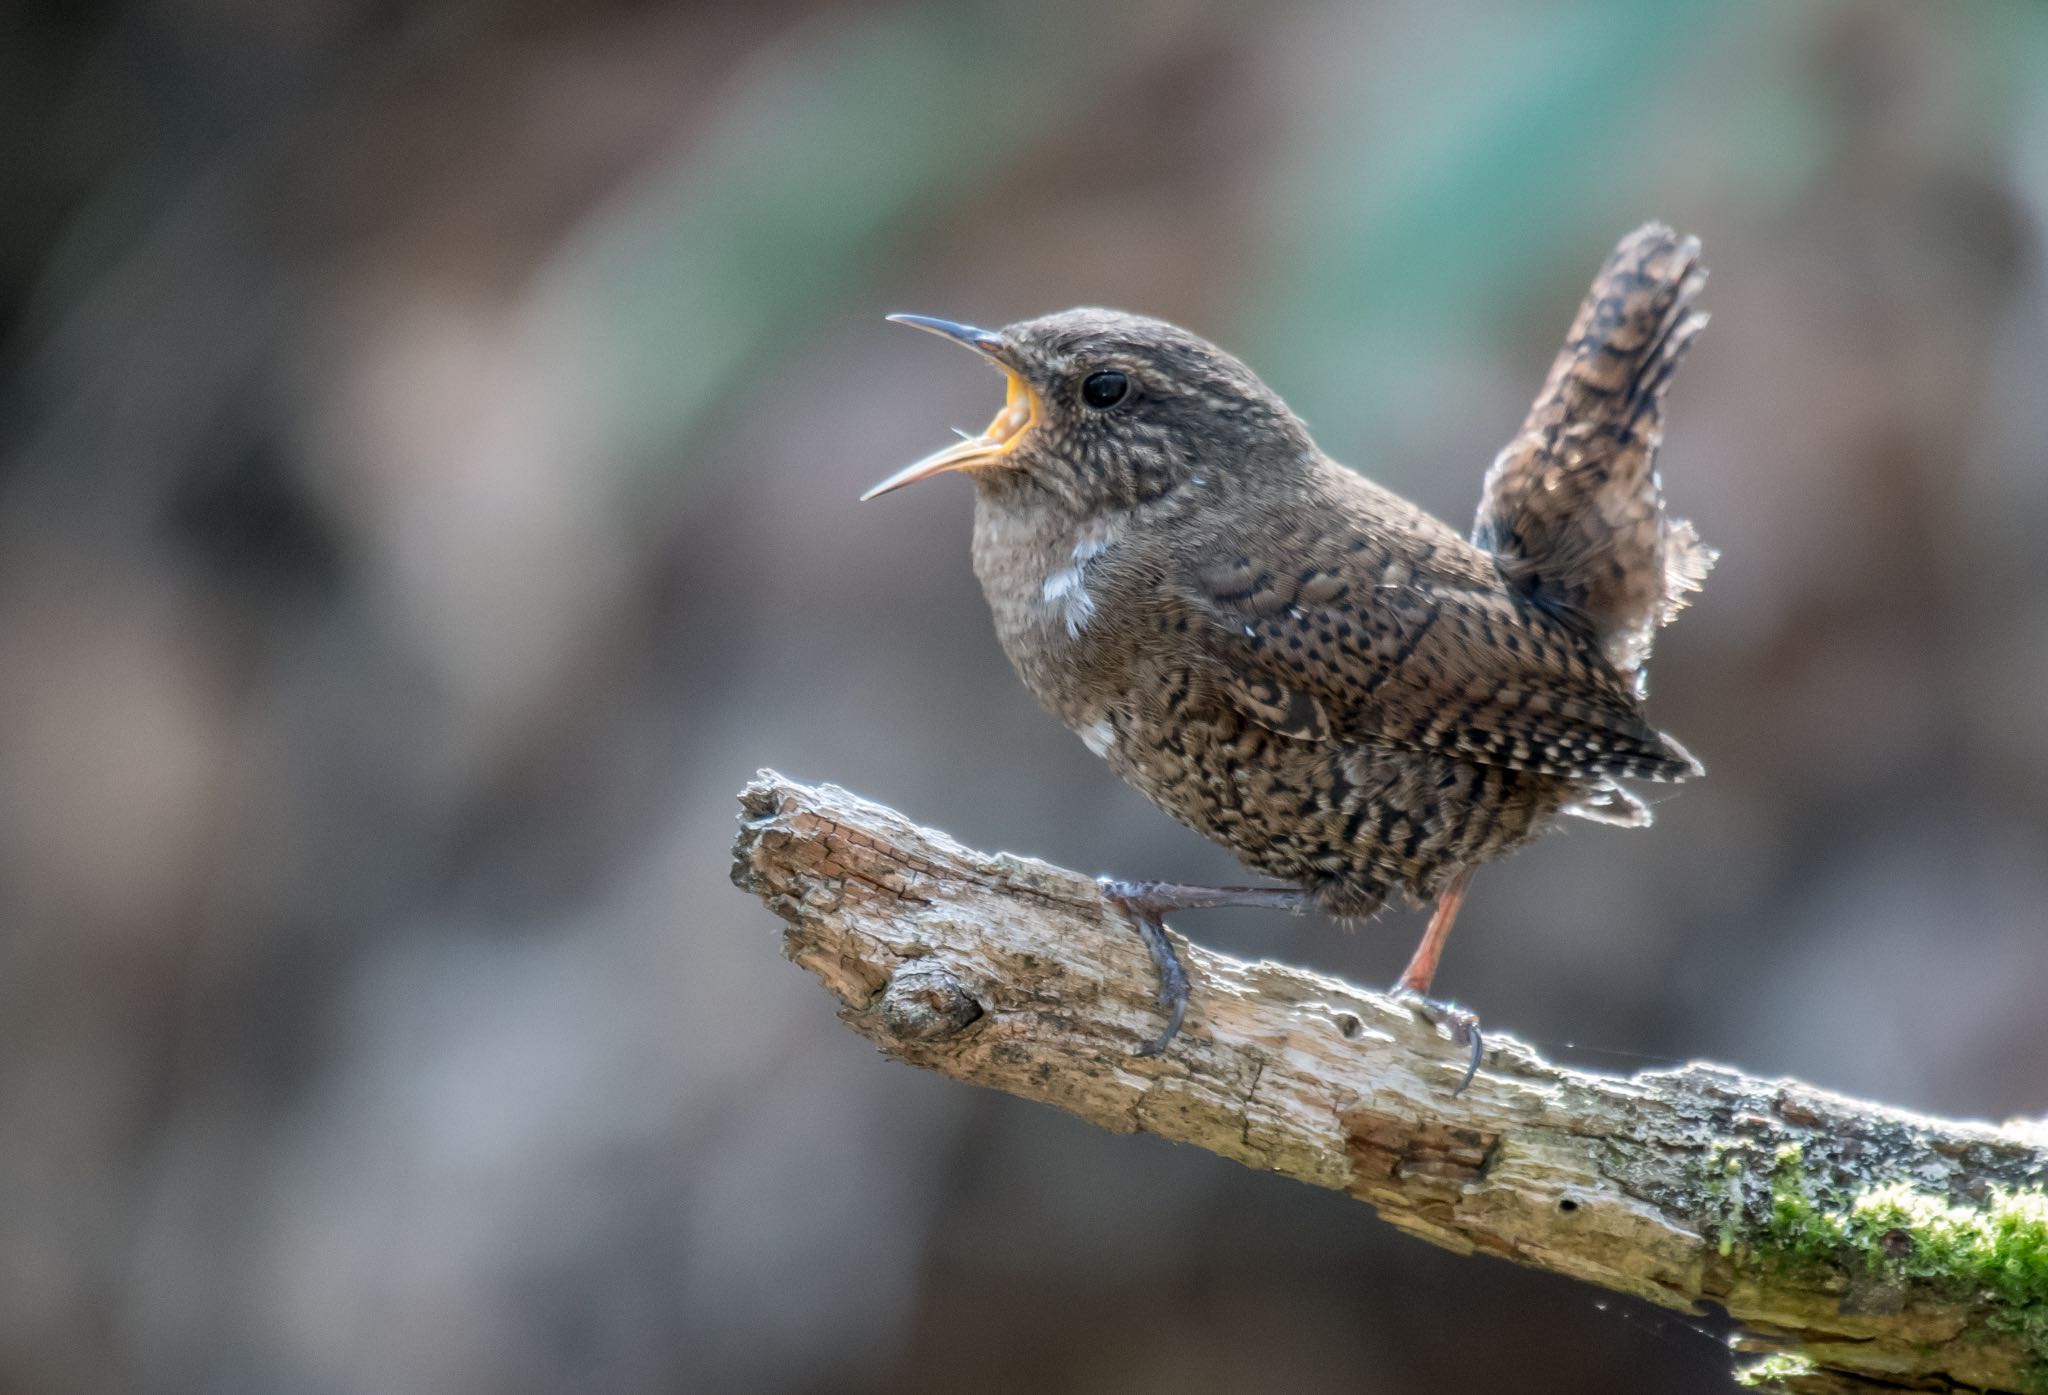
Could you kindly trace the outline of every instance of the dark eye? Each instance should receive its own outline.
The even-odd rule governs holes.
[[[1098,410],[1106,410],[1123,400],[1129,394],[1129,382],[1127,376],[1119,371],[1107,370],[1094,373],[1084,380],[1081,390],[1082,399],[1088,407]]]

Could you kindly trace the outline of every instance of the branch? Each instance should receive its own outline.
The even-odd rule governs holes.
[[[1484,1068],[1464,1094],[1450,1095],[1467,1053],[1398,999],[1271,962],[1246,963],[1180,942],[1193,985],[1188,1025],[1162,1059],[1132,1054],[1158,1030],[1153,971],[1138,937],[1085,876],[1030,859],[979,853],[833,786],[808,787],[766,771],[745,789],[733,878],[785,919],[784,951],[839,998],[841,1020],[895,1059],[1061,1108],[1114,1132],[1146,1131],[1361,1199],[1398,1227],[1460,1253],[1491,1253],[1694,1314],[1721,1307],[1738,1323],[1737,1350],[1773,1354],[1746,1377],[1801,1392],[2042,1388],[2048,1350],[2048,1128],[1934,1120],[1704,1063],[1620,1078],[1558,1067],[1514,1039],[1489,1031]]]

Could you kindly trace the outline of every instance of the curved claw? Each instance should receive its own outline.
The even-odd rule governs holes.
[[[1138,1048],[1135,1054],[1141,1057],[1157,1056],[1164,1052],[1178,1034],[1184,1019],[1189,996],[1189,984],[1186,972],[1165,930],[1159,910],[1149,901],[1144,885],[1104,879],[1101,884],[1104,895],[1129,915],[1143,940],[1160,978],[1154,1000],[1167,1015],[1166,1027],[1155,1039]]]
[[[1469,1046],[1469,1056],[1464,1071],[1450,1093],[1454,1098],[1463,1092],[1475,1077],[1483,1059],[1484,1039],[1477,1015],[1455,1004],[1430,999],[1406,987],[1397,986],[1393,995],[1406,999],[1418,1014],[1434,1025],[1449,1026],[1454,1040],[1460,1044]]]
[[[1148,922],[1140,922],[1140,927],[1160,971],[1160,985],[1155,997],[1159,1005],[1167,1014],[1167,1022],[1161,1033],[1152,1041],[1138,1048],[1134,1054],[1142,1058],[1162,1054],[1178,1033],[1184,1019],[1188,998],[1188,986],[1185,973],[1162,930],[1157,932],[1157,944],[1155,948],[1152,932],[1147,931]]]
[[[1470,1056],[1465,1070],[1458,1083],[1450,1092],[1454,1098],[1465,1090],[1475,1077],[1481,1063],[1484,1049],[1483,1034],[1475,1019],[1463,1030],[1470,1039]]]

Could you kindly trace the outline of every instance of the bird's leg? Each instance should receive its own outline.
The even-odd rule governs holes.
[[[1398,988],[1427,1000],[1429,989],[1436,973],[1445,941],[1461,907],[1471,876],[1470,868],[1456,874],[1440,893],[1424,935],[1398,982]]]
[[[1177,1034],[1185,1013],[1189,991],[1187,975],[1165,931],[1163,916],[1178,911],[1240,905],[1302,912],[1314,903],[1308,892],[1292,887],[1208,887],[1158,882],[1131,882],[1104,878],[1100,883],[1104,897],[1130,915],[1158,971],[1159,985],[1155,999],[1168,1018],[1164,1032],[1136,1052],[1141,1056],[1160,1055]]]
[[[1484,1045],[1476,1015],[1453,1004],[1434,1001],[1427,996],[1449,932],[1458,913],[1470,881],[1471,868],[1459,871],[1440,893],[1425,932],[1396,986],[1396,993],[1413,997],[1425,1017],[1436,1024],[1450,1026],[1455,1040],[1470,1047],[1470,1057],[1465,1072],[1451,1094],[1456,1095],[1469,1085],[1479,1066]]]

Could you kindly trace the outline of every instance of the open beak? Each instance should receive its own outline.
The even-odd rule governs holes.
[[[1005,406],[982,433],[935,453],[903,469],[860,496],[862,503],[936,474],[993,464],[1013,449],[1040,417],[1037,395],[1005,358],[1007,346],[1000,334],[966,325],[920,315],[894,314],[886,318],[943,336],[973,349],[1005,372],[1008,382]]]

